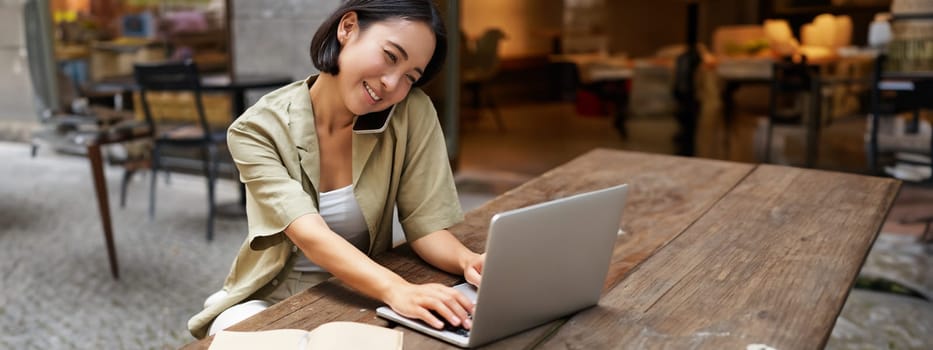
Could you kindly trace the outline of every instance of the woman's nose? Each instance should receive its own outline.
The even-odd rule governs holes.
[[[383,75],[382,79],[382,83],[386,93],[393,93],[399,87],[401,80],[401,74],[393,74],[391,73]]]

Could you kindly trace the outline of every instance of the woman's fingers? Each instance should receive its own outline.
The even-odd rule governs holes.
[[[472,306],[468,305],[462,305],[461,303],[462,301],[458,299],[450,299],[445,301],[445,305],[448,309],[452,311],[453,316],[457,318],[454,320],[448,319],[453,326],[461,326],[465,328],[470,328],[464,324],[469,318],[469,312],[466,310]],[[455,292],[458,294],[460,292]],[[468,304],[470,302],[467,300]]]
[[[400,300],[396,311],[404,316],[421,319],[433,327],[440,329],[444,326],[442,319],[454,326],[459,326],[469,329],[472,325],[469,316],[472,312],[474,307],[472,301],[455,289],[438,284],[427,284],[425,285],[417,285],[407,293],[403,292],[404,298]]]
[[[457,316],[456,312],[454,311],[448,303],[443,300],[437,299],[430,305],[428,307],[435,312],[445,319],[448,323],[454,326],[459,326],[461,322],[461,318]]]
[[[467,282],[477,287],[481,286],[480,285],[481,279],[481,275],[479,271],[472,267],[466,270],[464,274],[464,278],[465,278]]]
[[[468,298],[458,291],[452,288],[441,285],[430,285],[435,293],[433,300],[422,305],[431,310],[444,319],[450,324],[454,326],[460,326],[469,329],[472,325],[469,320],[469,316],[473,308],[473,303]]]
[[[426,308],[419,308],[416,316],[427,323],[431,326],[435,328],[439,329],[443,328],[443,322],[431,312]]]
[[[438,298],[439,304],[431,305],[433,309],[444,316],[451,325],[457,326],[470,327],[463,324],[463,322],[469,319],[470,312],[473,308],[473,303],[468,298],[458,291],[452,288],[440,285],[435,285],[439,293]]]
[[[462,293],[450,287],[450,289],[453,293],[455,299],[456,299],[459,306],[462,307],[463,312],[462,317],[467,317],[472,314],[475,306],[473,302]]]
[[[475,258],[464,271],[464,277],[467,282],[479,288],[481,281],[481,277],[483,268],[485,261],[485,253],[478,255]]]

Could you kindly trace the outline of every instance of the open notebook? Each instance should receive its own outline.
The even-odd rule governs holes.
[[[299,350],[310,349],[320,349],[324,350],[337,349],[359,349],[398,350],[402,349],[403,339],[403,333],[396,330],[362,323],[350,322],[328,322],[310,331],[298,329],[283,329],[249,332],[223,331],[217,333],[209,349],[214,350],[291,349]]]

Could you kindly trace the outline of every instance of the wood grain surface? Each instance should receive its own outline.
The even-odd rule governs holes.
[[[856,276],[899,189],[900,182],[895,180],[765,165],[761,165],[702,218],[640,266],[602,299],[599,306],[578,313],[542,345],[544,349],[565,348],[588,349],[612,348],[743,349],[752,344],[762,344],[778,349],[812,349],[824,346]]]

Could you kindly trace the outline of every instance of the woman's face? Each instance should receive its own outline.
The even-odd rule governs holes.
[[[337,31],[338,39],[343,47],[338,58],[340,70],[337,76],[339,91],[348,110],[357,116],[386,109],[399,102],[406,97],[415,82],[420,78],[432,56],[435,46],[435,37],[428,24],[422,22],[394,19],[372,23],[364,31],[360,31],[355,12],[344,16]]]

